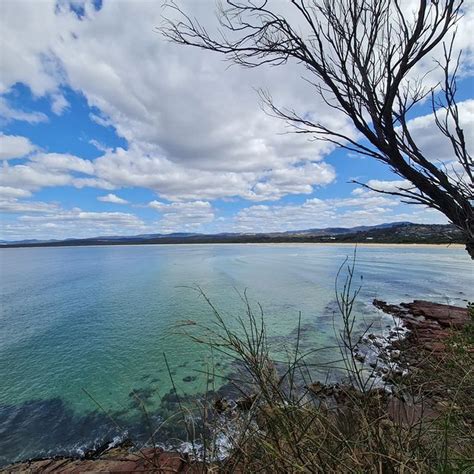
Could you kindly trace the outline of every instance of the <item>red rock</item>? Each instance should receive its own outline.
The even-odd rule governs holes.
[[[433,418],[437,415],[432,409],[420,403],[409,403],[394,397],[391,397],[388,402],[387,411],[389,417],[395,424],[411,426],[418,423],[422,419]]]
[[[424,343],[423,344],[423,348],[431,352],[444,352],[446,349],[446,345],[440,342],[426,342]]]
[[[415,300],[414,302],[406,305],[414,315],[419,314],[430,320],[434,320],[444,327],[452,327],[458,329],[463,327],[469,320],[467,308],[458,307],[456,306],[433,303],[421,300]]]
[[[148,472],[199,473],[203,472],[203,466],[198,463],[194,463],[190,462],[188,456],[174,452],[165,452],[151,448],[138,453],[128,453],[128,451],[116,450],[107,453],[101,458],[92,460],[64,458],[60,459],[51,459],[32,461],[11,465],[0,472],[5,473],[26,473],[30,474],[55,473],[110,472]]]

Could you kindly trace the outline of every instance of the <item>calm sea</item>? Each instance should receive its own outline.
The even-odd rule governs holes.
[[[335,279],[338,268],[353,251],[352,246],[282,244],[278,245],[173,245],[6,249],[0,250],[1,309],[0,350],[0,464],[27,458],[57,454],[77,453],[119,435],[139,437],[143,426],[143,411],[137,408],[136,393],[143,400],[155,423],[173,410],[161,400],[171,391],[170,375],[163,360],[166,354],[172,378],[181,392],[191,395],[204,391],[209,376],[201,372],[217,364],[223,375],[231,369],[223,360],[215,361],[207,348],[192,343],[177,326],[183,321],[211,324],[214,312],[192,287],[200,286],[230,323],[245,310],[240,295],[246,289],[251,302],[261,304],[276,353],[293,343],[300,311],[305,347],[322,347],[334,343]],[[373,297],[396,303],[416,298],[462,305],[474,298],[474,277],[472,263],[463,249],[438,247],[387,247],[358,247],[356,286],[363,284],[356,309],[361,324],[376,321],[375,330],[381,330],[387,322],[371,305]],[[219,388],[221,378],[214,377],[213,388]]]

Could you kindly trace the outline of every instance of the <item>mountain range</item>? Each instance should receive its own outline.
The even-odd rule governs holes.
[[[4,248],[11,247],[39,247],[62,246],[113,245],[208,243],[270,243],[293,242],[335,242],[358,243],[364,242],[383,243],[437,243],[441,244],[462,243],[462,234],[456,227],[450,224],[445,225],[433,224],[419,224],[407,222],[395,222],[372,226],[317,228],[282,232],[260,233],[228,233],[210,234],[188,233],[153,234],[144,234],[132,236],[102,236],[90,238],[55,240],[40,240],[0,241],[0,246]]]

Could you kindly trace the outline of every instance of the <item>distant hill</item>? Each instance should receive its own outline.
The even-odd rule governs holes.
[[[340,227],[330,228],[320,228],[308,229],[296,231],[290,231],[284,232],[281,234],[288,235],[306,235],[317,236],[334,235],[351,234],[363,231],[367,231],[375,229],[389,228],[406,225],[410,225],[410,222],[395,222],[393,223],[386,223],[373,226],[360,226],[349,228]]]
[[[166,244],[219,243],[274,243],[293,242],[360,243],[364,242],[383,243],[437,243],[441,244],[462,243],[462,233],[452,225],[418,224],[407,222],[397,222],[371,226],[360,226],[352,228],[336,228],[310,229],[294,231],[267,233],[244,234],[240,233],[205,234],[180,233],[166,234],[146,234],[134,236],[104,236],[91,238],[42,241],[33,240],[13,242],[0,242],[0,247],[6,248],[15,247],[44,247],[67,246],[108,245]]]

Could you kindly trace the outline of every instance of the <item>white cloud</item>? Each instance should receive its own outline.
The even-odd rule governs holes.
[[[158,201],[153,201],[148,204],[149,208],[155,209],[159,214],[157,221],[152,224],[146,223],[134,214],[125,212],[91,212],[76,208],[68,210],[62,208],[60,204],[16,199],[14,196],[7,196],[5,200],[0,200],[0,211],[6,214],[21,214],[14,221],[4,219],[1,228],[1,238],[11,240],[27,238],[52,239],[94,237],[105,235],[133,235],[141,233],[166,233],[178,231],[193,232],[203,231],[203,226],[213,222],[215,216],[213,208],[209,202],[201,201],[165,203]]]
[[[70,154],[50,153],[39,153],[32,156],[31,159],[32,166],[37,166],[52,171],[72,171],[90,175],[94,174],[94,167],[92,162]]]
[[[131,213],[113,212],[88,212],[77,208],[66,210],[55,204],[25,201],[11,201],[7,203],[0,203],[1,208],[5,211],[13,213],[25,213],[13,221],[9,220],[3,220],[1,228],[2,239],[12,240],[21,239],[25,237],[40,239],[56,239],[93,237],[109,235],[131,235],[153,231],[140,218]]]
[[[1,28],[2,72],[0,80],[0,92],[8,91],[11,86],[18,82],[28,85],[33,93],[38,96],[56,92],[61,79],[61,75],[56,62],[54,52],[54,44],[64,40],[71,34],[71,27],[77,19],[74,14],[64,7],[58,9],[56,0],[22,0],[21,2],[9,1],[2,2]]]
[[[32,192],[22,189],[4,186],[0,186],[0,198],[19,198],[30,197]]]
[[[128,201],[114,194],[110,193],[108,194],[103,196],[99,196],[97,199],[102,202],[105,202],[119,204],[128,204]]]
[[[85,222],[95,222],[101,224],[109,224],[111,223],[134,227],[143,222],[136,216],[130,213],[114,212],[92,212],[84,211],[78,208],[75,208],[71,210],[62,210],[51,215],[39,216],[33,216],[25,215],[18,218],[23,222],[42,222],[46,221],[51,222],[56,221],[65,222],[70,221],[74,222],[78,221]]]
[[[91,212],[76,208],[69,210],[62,209],[59,204],[16,199],[13,197],[0,201],[0,210],[7,214],[21,214],[16,220],[4,219],[1,228],[2,238],[11,240],[26,238],[57,239],[76,237],[94,237],[102,235],[133,235],[143,233],[200,232],[273,232],[314,228],[337,227],[351,227],[363,224],[370,225],[399,221],[407,221],[424,223],[446,223],[444,216],[438,212],[418,206],[400,205],[393,199],[382,197],[384,201],[376,200],[372,192],[364,190],[362,195],[357,192],[357,198],[323,199],[311,198],[300,204],[272,205],[254,205],[243,209],[233,216],[225,217],[219,216],[208,201],[172,202],[152,201],[147,205],[158,212],[158,219],[152,223],[146,223],[134,214],[119,212]]]
[[[420,206],[399,205],[397,201],[382,197],[378,200],[368,192],[367,197],[361,197],[357,204],[352,198],[323,200],[319,199],[309,199],[301,204],[275,205],[257,205],[246,208],[238,212],[234,218],[222,224],[219,230],[249,232],[301,230],[313,228],[340,227],[352,227],[362,225],[375,225],[390,222],[406,221],[432,223],[447,223],[443,215],[436,211],[428,210]]]
[[[367,183],[368,186],[378,191],[391,192],[397,192],[401,190],[411,189],[414,186],[407,180],[389,180],[391,181],[383,180],[369,180]]]
[[[161,217],[157,224],[160,231],[166,233],[180,231],[196,231],[200,230],[204,224],[209,224],[214,220],[215,216],[212,206],[209,202],[203,201],[182,202],[164,203],[156,200],[151,202],[147,205],[161,213]]]
[[[23,121],[32,124],[36,124],[41,122],[45,122],[49,119],[46,115],[40,112],[27,112],[13,108],[8,104],[6,100],[0,97],[0,116],[4,122],[17,121]]]
[[[30,191],[35,191],[45,187],[71,185],[72,177],[68,173],[51,171],[45,169],[39,166],[35,166],[28,164],[9,166],[5,162],[0,175],[0,185],[4,186],[17,188]]]
[[[107,181],[102,179],[95,178],[81,177],[71,178],[71,184],[75,187],[80,189],[85,187],[100,188],[98,189],[112,190],[117,188]]]
[[[110,149],[97,140],[93,139],[91,139],[90,141],[89,139],[89,143],[95,147],[98,150],[105,153],[105,152],[110,151]]]
[[[38,213],[49,213],[58,211],[60,208],[57,204],[53,203],[49,203],[34,201],[21,201],[17,199],[8,199],[6,200],[0,200],[0,212],[19,214],[20,213],[27,213],[31,212]]]
[[[165,157],[172,162],[196,169],[229,172],[251,172],[277,168],[303,160],[320,160],[332,147],[322,143],[311,143],[303,136],[280,134],[285,128],[280,121],[269,117],[259,109],[253,85],[270,86],[278,100],[293,104],[311,104],[324,119],[328,108],[315,99],[310,87],[301,87],[300,78],[284,69],[279,70],[243,71],[237,68],[227,71],[220,58],[191,49],[178,47],[166,42],[151,30],[161,21],[159,9],[150,9],[148,2],[123,3],[105,2],[103,8],[89,19],[77,25],[74,58],[66,54],[67,42],[58,46],[57,53],[62,59],[71,84],[84,92],[90,103],[97,106],[104,115],[129,142],[148,146],[150,150]],[[121,19],[128,11],[134,18],[136,29],[125,28]],[[341,129],[346,124],[341,116],[338,121],[331,115]],[[204,12],[211,7],[210,3],[197,8]],[[95,39],[99,33],[103,39],[98,45]]]
[[[264,180],[257,183],[253,188],[253,194],[247,197],[256,200],[278,199],[287,194],[311,194],[315,185],[326,185],[334,181],[336,177],[336,173],[333,167],[325,163],[305,163],[304,165],[292,167],[285,169],[272,170],[267,176],[263,176]]]
[[[316,186],[330,184],[335,178],[335,171],[331,166],[323,162],[313,163],[308,162],[304,164],[256,172],[216,171],[197,169],[173,162],[162,156],[147,153],[136,146],[132,146],[129,150],[119,149],[108,151],[94,162],[95,172],[98,177],[116,187],[143,187],[151,189],[164,198],[170,200],[189,200],[212,199],[237,196],[251,200],[275,200],[287,194],[310,194]]]
[[[29,157],[29,161],[16,165],[10,165],[5,161],[0,174],[0,185],[10,187],[21,189],[27,191],[36,191],[44,187],[72,185],[78,187],[89,186],[100,187],[101,181],[93,178],[91,182],[86,181],[89,178],[81,178],[82,175],[92,175],[94,172],[94,167],[91,161],[79,158],[73,155],[68,154],[48,153],[37,153]],[[108,183],[103,183],[105,187]]]
[[[52,96],[52,101],[51,108],[54,114],[59,115],[60,115],[69,107],[69,103],[68,102],[62,94],[56,94]]]
[[[0,160],[6,160],[23,157],[34,151],[35,148],[28,138],[21,136],[9,135],[5,135],[0,132]]]
[[[456,159],[450,141],[440,132],[435,123],[434,114],[429,114],[417,117],[409,121],[407,125],[417,145],[428,159],[437,165],[448,164]],[[469,99],[458,103],[459,114],[461,126],[464,131],[467,149],[470,150],[474,149],[474,135],[471,130],[474,130],[474,99]],[[451,125],[454,131],[454,124]],[[443,118],[442,111],[440,117]]]
[[[315,167],[334,146],[325,143],[308,141],[305,136],[284,133],[285,127],[282,122],[266,115],[260,108],[254,86],[269,87],[279,104],[295,106],[306,111],[308,106],[324,120],[330,121],[340,129],[350,129],[345,118],[328,112],[327,106],[316,98],[310,86],[302,84],[298,74],[285,68],[246,71],[236,68],[229,71],[218,57],[168,43],[152,30],[161,22],[161,9],[152,7],[147,1],[127,2],[104,2],[100,11],[95,11],[90,2],[85,2],[86,12],[81,20],[66,7],[66,3],[58,10],[52,0],[38,7],[36,2],[22,2],[4,11],[4,30],[5,53],[13,69],[3,78],[5,90],[19,80],[27,84],[35,94],[51,96],[53,111],[59,113],[65,104],[58,88],[66,84],[83,93],[90,104],[99,108],[99,123],[113,126],[129,143],[128,152],[111,152],[98,162],[97,178],[115,186],[146,186],[157,192],[161,197],[174,200],[207,199],[231,196],[260,200],[275,199],[289,193],[311,193],[314,185],[326,184],[334,179],[334,170],[323,163]],[[41,11],[47,33],[33,25],[15,36],[19,17],[26,25]],[[204,14],[213,11],[213,3],[192,6]],[[124,16],[134,17],[134,27],[130,28],[123,24]],[[14,60],[20,49],[23,53],[21,62]],[[132,165],[125,155],[134,155]],[[295,182],[298,176],[302,179],[302,185]],[[112,169],[117,164],[120,170]]]

